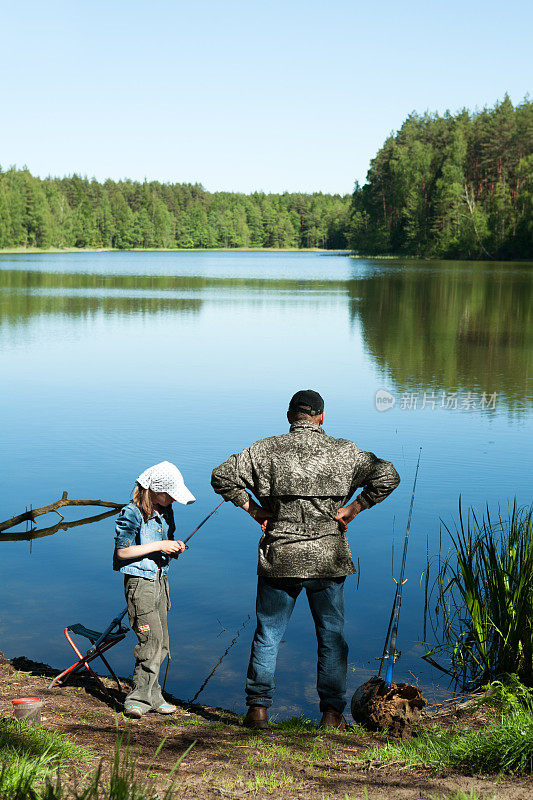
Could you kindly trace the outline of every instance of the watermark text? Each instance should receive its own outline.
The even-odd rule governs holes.
[[[485,391],[470,391],[462,392],[455,390],[424,391],[424,390],[404,392],[395,394],[385,389],[380,389],[376,392],[375,399],[376,409],[381,412],[389,410],[396,406],[400,409],[409,411],[420,410],[432,410],[441,409],[457,411],[486,410],[495,410],[497,402],[498,393]]]

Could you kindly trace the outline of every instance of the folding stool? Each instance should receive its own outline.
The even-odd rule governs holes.
[[[121,642],[130,629],[122,625],[122,620],[127,612],[127,606],[116,616],[102,633],[90,629],[79,623],[68,626],[64,630],[64,634],[70,645],[78,656],[78,660],[60,674],[50,683],[49,688],[68,676],[74,674],[84,666],[108,695],[109,693],[102,681],[88,664],[98,657],[102,660],[117,684],[119,691],[123,691],[119,681],[112,668],[103,654],[112,647]],[[70,633],[87,638],[91,642],[91,646],[83,656],[72,639]]]

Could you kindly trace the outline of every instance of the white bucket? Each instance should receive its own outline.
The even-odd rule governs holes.
[[[44,704],[38,697],[28,697],[26,698],[20,698],[12,700],[13,708],[13,713],[16,719],[27,722],[30,722],[39,725],[41,721],[41,710]]]

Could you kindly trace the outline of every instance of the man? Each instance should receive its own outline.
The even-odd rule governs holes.
[[[379,459],[372,453],[362,451],[351,441],[329,437],[323,432],[324,400],[314,390],[301,390],[292,397],[287,414],[291,432],[258,441],[213,469],[211,486],[225,499],[244,509],[262,526],[263,534],[259,543],[258,581],[256,610],[257,622],[247,675],[246,690],[248,710],[243,724],[253,728],[266,728],[275,686],[274,675],[278,650],[299,593],[305,589],[315,624],[318,646],[317,688],[322,714],[321,725],[343,729],[348,649],[344,636],[344,583],[346,576],[355,572],[346,535],[347,525],[362,511],[385,499],[399,484],[400,478],[391,463]],[[364,489],[353,502],[345,505],[359,487]],[[259,503],[255,502],[248,492],[253,492]]]

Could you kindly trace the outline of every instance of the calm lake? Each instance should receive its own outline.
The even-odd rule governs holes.
[[[288,398],[299,388],[317,388],[326,401],[326,433],[344,437],[394,463],[403,481],[387,501],[355,519],[350,528],[350,543],[361,572],[347,580],[347,636],[350,648],[349,694],[377,669],[394,592],[391,568],[393,534],[398,568],[419,447],[423,447],[411,532],[398,645],[402,653],[395,675],[412,682],[412,673],[431,694],[443,680],[422,658],[425,555],[438,552],[440,522],[456,520],[459,494],[464,506],[504,506],[516,496],[519,504],[531,503],[533,264],[358,259],[334,254],[275,252],[114,252],[47,255],[0,255],[0,353],[2,440],[0,472],[0,520],[58,499],[64,489],[73,498],[127,502],[136,476],[146,467],[165,458],[178,464],[198,502],[190,507],[175,506],[178,535],[184,538],[219,501],[210,488],[211,468],[256,439],[285,432]],[[178,697],[191,700],[226,650],[230,648],[198,699],[204,703],[242,710],[244,679],[253,635],[258,527],[245,513],[227,504],[200,530],[170,574],[173,605],[169,618],[173,656],[167,688]],[[100,522],[28,541],[2,536],[2,605],[0,647],[7,656],[22,655],[63,668],[74,660],[61,631],[72,622],[102,628],[123,606],[122,577],[112,571],[114,516]],[[299,600],[279,656],[274,711],[284,716],[302,713],[318,718],[315,684],[315,633],[304,595]],[[134,636],[131,632],[110,659],[120,675],[132,673]],[[91,508],[65,511],[66,520],[103,511]],[[56,524],[58,516],[40,517],[39,528]]]

